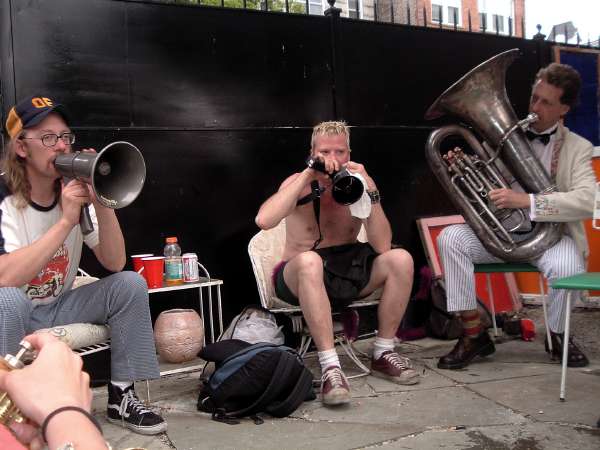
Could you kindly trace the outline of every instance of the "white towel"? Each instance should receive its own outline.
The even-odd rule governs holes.
[[[367,188],[365,179],[359,174],[348,171],[354,176],[359,179],[363,186],[363,193],[360,199],[355,202],[349,206],[351,215],[360,219],[367,219],[370,215],[372,206],[370,197],[367,193]]]

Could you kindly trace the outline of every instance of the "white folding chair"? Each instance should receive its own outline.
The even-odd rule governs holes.
[[[274,313],[283,313],[291,318],[294,333],[301,333],[301,341],[298,351],[303,357],[307,352],[312,340],[307,328],[304,323],[300,306],[292,305],[282,300],[276,296],[272,280],[272,275],[275,265],[281,261],[285,244],[285,218],[275,227],[269,230],[263,230],[257,233],[249,242],[248,251],[252,265],[262,306]],[[334,337],[335,343],[340,345],[346,354],[360,370],[360,374],[348,377],[349,378],[368,375],[371,371],[358,357],[351,342],[345,334],[340,322],[334,322]],[[357,299],[349,304],[349,308],[359,308],[378,304],[381,296],[381,288],[363,299]],[[366,232],[363,226],[358,237],[359,241],[366,242]]]

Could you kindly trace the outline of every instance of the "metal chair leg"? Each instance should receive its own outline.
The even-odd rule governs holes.
[[[370,370],[359,358],[354,351],[352,344],[348,340],[346,336],[335,336],[335,340],[336,344],[339,344],[346,354],[354,363],[361,371],[362,373],[355,375],[349,376],[346,378],[350,379],[362,377],[366,376],[370,374]]]
[[[563,343],[562,367],[561,376],[560,401],[564,402],[565,400],[566,378],[568,355],[569,340],[570,326],[571,304],[573,290],[569,290],[567,298],[566,312],[565,319],[565,325]]]
[[[491,275],[490,273],[486,273],[486,278],[488,294],[489,295],[491,312],[493,328],[494,330],[494,337],[498,337],[498,333],[496,320],[495,313],[495,304],[493,291],[491,287]]]
[[[546,336],[549,348],[550,355],[552,355],[553,346],[550,333],[550,329],[548,323],[548,317],[547,308],[546,295],[544,287],[543,275],[540,273],[539,277],[540,293],[541,291],[544,319],[546,332]]]

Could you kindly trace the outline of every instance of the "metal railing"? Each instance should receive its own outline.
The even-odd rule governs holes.
[[[513,17],[507,17],[507,31],[504,31],[504,18],[498,15],[493,15],[492,28],[488,22],[488,15],[466,9],[466,24],[461,24],[462,15],[457,7],[452,9],[452,14],[444,20],[443,8],[436,10],[435,17],[430,17],[427,7],[418,8],[411,5],[411,1],[403,0],[354,0],[352,9],[348,8],[351,0],[342,0],[338,6],[342,16],[374,21],[413,26],[434,28],[477,33],[487,33],[510,37],[525,37],[525,18],[521,17],[518,23],[521,29],[517,30],[517,23]],[[320,0],[150,0],[156,3],[205,6],[300,14],[320,15],[325,13]],[[593,48],[600,48],[600,35],[596,41],[589,40],[584,43],[577,32],[574,36],[569,35],[568,24],[564,24],[564,31],[554,26],[552,35],[563,39],[550,39],[551,42]],[[538,33],[531,38],[535,40],[548,40],[545,35],[541,33],[542,25],[537,25]],[[336,9],[336,0],[327,0],[331,9]],[[574,37],[576,38],[576,44],[568,42]]]

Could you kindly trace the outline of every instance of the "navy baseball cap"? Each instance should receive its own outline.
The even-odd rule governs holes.
[[[55,103],[51,98],[40,95],[33,95],[22,100],[16,105],[10,109],[6,123],[6,130],[11,138],[15,138],[22,130],[36,125],[51,113],[55,112],[60,114],[66,122],[68,122],[67,111],[63,105]]]

